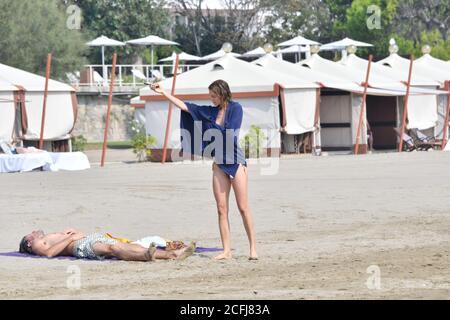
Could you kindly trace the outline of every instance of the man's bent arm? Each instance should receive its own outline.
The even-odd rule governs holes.
[[[67,238],[46,249],[45,249],[41,252],[41,256],[42,254],[48,258],[52,258],[57,256],[67,248],[74,240],[75,239],[73,234],[67,236]]]

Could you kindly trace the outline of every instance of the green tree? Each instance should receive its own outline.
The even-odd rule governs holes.
[[[444,60],[450,60],[450,39],[444,40],[440,31],[436,29],[436,30],[429,32],[422,32],[418,40],[414,41],[415,40],[406,39],[403,37],[392,34],[392,37],[396,39],[397,44],[399,48],[399,54],[407,56],[408,55],[413,54],[416,58],[422,56],[422,47],[425,45],[430,45],[432,49],[431,54],[435,57]]]
[[[176,38],[175,40],[182,44],[182,50],[199,55],[205,55],[214,52],[221,48],[224,42],[228,42],[232,43],[236,52],[243,52],[254,48],[262,43],[261,36],[261,29],[263,25],[262,18],[264,6],[262,0],[223,0],[224,9],[220,10],[213,10],[207,9],[203,0],[173,0],[175,11],[181,19],[177,19],[175,28]]]
[[[161,0],[71,0],[61,0],[64,2],[73,3],[81,8],[83,19],[82,28],[89,36],[92,39],[102,35],[121,41],[126,41],[151,35],[157,35],[165,38],[169,37],[170,29],[169,13],[166,7],[166,1]],[[151,63],[151,55],[148,48],[136,46],[127,46],[122,48],[107,49],[107,62],[111,62],[113,49],[119,52],[121,64],[128,63],[133,63],[137,56],[142,57],[146,57],[144,63]],[[101,63],[101,57],[97,51],[93,49],[89,52],[89,61],[92,63]],[[155,51],[158,56],[171,52],[171,48],[163,47],[157,47]]]
[[[53,57],[52,68],[52,77],[65,80],[65,73],[79,70],[84,63],[83,54],[85,50],[85,40],[79,30],[72,30],[67,27],[68,16],[58,0],[44,0],[22,1],[0,0],[0,62],[12,66],[45,76],[45,69],[48,53],[52,53]]]
[[[268,41],[276,44],[299,35],[301,35],[312,40],[322,42],[330,40],[333,28],[333,24],[331,12],[326,2],[319,0],[282,0],[278,1],[266,1],[267,6],[270,6],[269,14],[265,21],[266,27],[266,37]]]
[[[387,52],[389,44],[389,40],[388,36],[391,32],[393,22],[396,16],[398,4],[398,0],[354,0],[351,6],[347,11],[346,20],[342,27],[348,37],[352,37],[356,40],[367,42],[373,44],[373,48],[369,50],[377,56],[385,56]],[[378,8],[379,10],[370,11],[373,8]],[[362,50],[363,54],[364,54],[366,50]]]

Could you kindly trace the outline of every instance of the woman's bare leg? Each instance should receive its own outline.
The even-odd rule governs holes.
[[[231,259],[232,257],[231,251],[230,228],[228,213],[229,213],[229,197],[231,186],[230,178],[216,165],[213,166],[213,187],[214,195],[216,200],[218,213],[220,234],[224,251],[214,259],[218,260]]]
[[[249,240],[250,246],[250,259],[257,259],[258,257],[256,249],[256,242],[253,219],[248,203],[248,176],[247,167],[241,165],[238,170],[235,178],[231,181],[232,185],[235,195],[238,207],[243,220],[244,226]]]

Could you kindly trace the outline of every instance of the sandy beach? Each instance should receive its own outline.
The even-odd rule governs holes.
[[[243,226],[232,194],[230,211],[234,260],[218,262],[212,260],[214,253],[197,254],[184,261],[164,261],[149,263],[107,261],[53,260],[0,256],[0,299],[381,299],[449,299],[450,292],[450,153],[428,152],[374,154],[365,156],[283,157],[279,163],[279,172],[274,175],[261,175],[261,164],[251,164],[249,187],[250,204],[255,218],[260,261],[248,261],[248,244]],[[0,253],[17,252],[20,239],[30,231],[39,228],[47,232],[60,231],[70,226],[88,232],[107,232],[132,239],[155,235],[174,240],[196,240],[199,246],[213,248],[220,247],[216,208],[211,190],[211,163],[187,164],[121,163],[121,154],[110,155],[109,164],[103,169],[98,166],[98,153],[89,152],[93,169],[79,172],[4,174],[0,175]],[[80,288],[70,286],[73,269],[80,273]],[[127,160],[132,160],[134,156],[125,150]]]

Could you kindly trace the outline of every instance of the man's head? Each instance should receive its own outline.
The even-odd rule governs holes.
[[[19,248],[19,252],[21,253],[34,254],[32,247],[33,243],[36,239],[40,239],[44,237],[45,233],[41,230],[37,230],[23,237],[20,243]]]
[[[223,103],[228,103],[231,101],[232,97],[231,91],[229,87],[228,83],[222,80],[218,80],[214,82],[209,86],[209,92],[210,98],[212,102],[215,106],[219,106]]]

